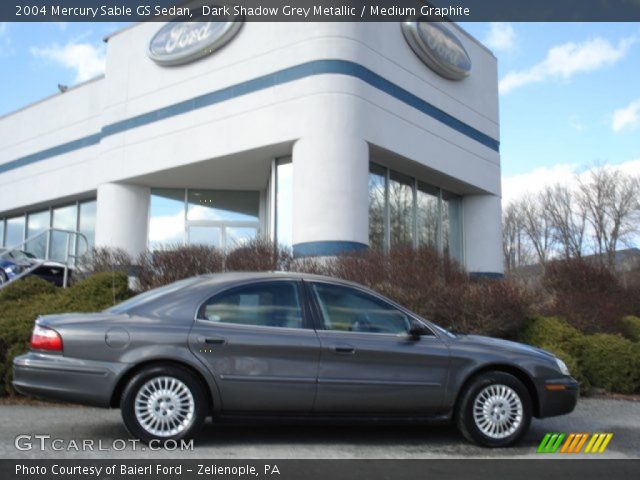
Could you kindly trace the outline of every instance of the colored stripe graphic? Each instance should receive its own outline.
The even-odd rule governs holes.
[[[537,450],[537,453],[555,453],[560,446],[562,441],[565,437],[565,433],[547,433],[540,444]]]
[[[613,436],[613,433],[594,433],[587,446],[584,453],[603,453],[607,447]]]
[[[596,433],[592,434],[583,432],[578,434],[574,432],[566,435],[563,433],[547,433],[542,440],[537,449],[536,453],[550,454],[554,453],[571,454],[577,454],[583,452],[584,446],[584,453],[604,453],[613,436],[613,433]]]

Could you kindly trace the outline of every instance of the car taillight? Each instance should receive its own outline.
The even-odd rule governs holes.
[[[36,325],[33,330],[30,342],[31,349],[54,351],[62,352],[63,350],[62,339],[59,333],[52,329]]]

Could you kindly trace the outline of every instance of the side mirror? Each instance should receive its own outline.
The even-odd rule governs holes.
[[[416,323],[412,325],[408,331],[409,336],[413,339],[415,340],[419,340],[421,336],[426,335],[432,333],[424,326]]]

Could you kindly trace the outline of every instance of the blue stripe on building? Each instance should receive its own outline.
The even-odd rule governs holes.
[[[406,104],[460,133],[495,151],[499,151],[499,141],[483,133],[363,66],[351,61],[332,59],[314,61],[294,66],[165,107],[105,126],[100,132],[19,158],[0,165],[0,173],[8,171],[99,143],[105,137],[150,124],[248,94],[316,75],[331,74],[347,75],[356,78]]]

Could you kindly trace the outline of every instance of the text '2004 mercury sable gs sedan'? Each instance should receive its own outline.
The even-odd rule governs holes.
[[[526,432],[532,416],[545,417],[572,412],[578,398],[578,386],[561,360],[542,350],[513,342],[471,335],[455,335],[423,319],[391,301],[357,284],[312,275],[279,273],[226,273],[186,279],[142,294],[98,314],[49,315],[38,318],[33,332],[30,352],[14,359],[14,385],[18,392],[91,405],[121,409],[123,420],[130,433],[145,441],[193,436],[209,415],[215,418],[247,416],[385,419],[413,419],[442,418],[454,421],[467,440],[495,448],[512,444]]]

